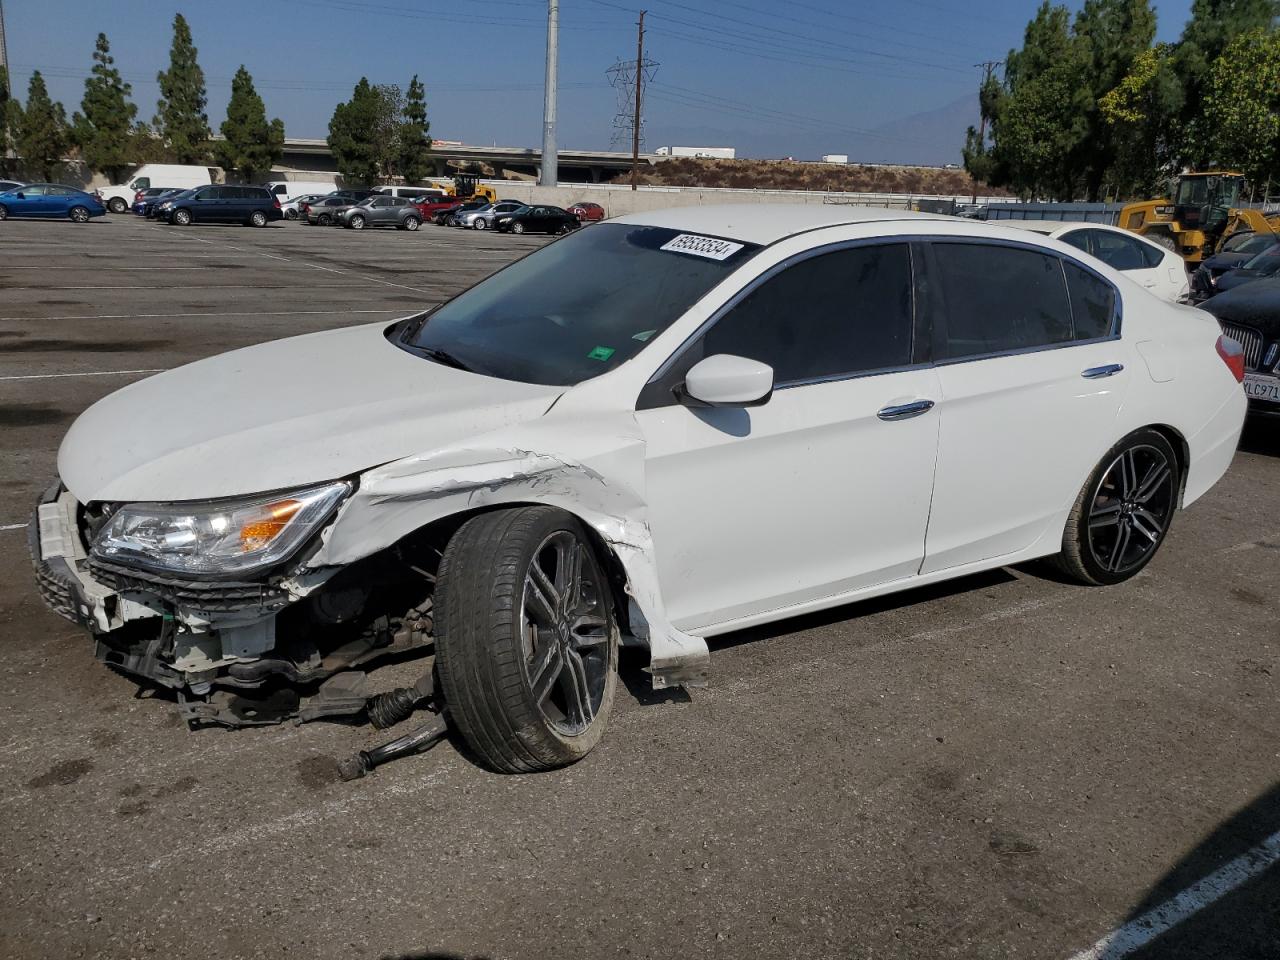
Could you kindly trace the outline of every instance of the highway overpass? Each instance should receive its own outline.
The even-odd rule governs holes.
[[[431,157],[436,166],[434,175],[444,176],[457,169],[459,163],[479,163],[491,168],[495,177],[502,177],[509,173],[517,175],[515,179],[537,175],[541,161],[541,150],[537,148],[473,146],[442,142],[432,145]],[[631,169],[631,153],[561,149],[558,153],[559,180],[566,182],[599,182]],[[332,171],[337,168],[327,143],[324,139],[286,138],[284,145],[284,153],[277,167],[301,171]],[[667,158],[645,153],[640,156],[641,163],[650,165]]]

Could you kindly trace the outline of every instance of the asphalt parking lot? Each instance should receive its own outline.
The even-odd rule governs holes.
[[[720,638],[712,643],[713,685],[690,695],[650,693],[636,661],[623,661],[626,686],[602,746],[577,767],[538,776],[504,777],[484,772],[448,743],[351,784],[334,782],[331,761],[386,738],[367,727],[331,723],[189,734],[170,705],[96,663],[85,635],[45,610],[31,581],[24,525],[36,496],[54,477],[56,447],[71,421],[94,400],[151,372],[266,339],[400,316],[447,296],[545,240],[424,227],[418,234],[276,225],[268,229],[172,227],[116,216],[89,224],[9,222],[0,227],[0,811],[0,957],[648,957],[1071,958],[1280,833],[1280,424],[1251,423],[1228,477],[1177,521],[1159,557],[1136,579],[1112,589],[1065,585],[1038,567],[1006,570]],[[1280,866],[1272,866],[1198,912],[1134,952],[1132,927],[1089,957],[1266,958],[1280,957]]]

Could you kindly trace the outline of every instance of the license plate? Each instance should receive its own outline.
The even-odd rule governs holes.
[[[1244,388],[1247,398],[1257,399],[1280,403],[1280,378],[1246,373],[1244,381]]]

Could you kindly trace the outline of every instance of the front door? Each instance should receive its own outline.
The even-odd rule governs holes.
[[[915,363],[912,249],[902,243],[842,246],[807,255],[768,275],[688,346],[642,394],[637,417],[646,438],[646,487],[661,584],[669,616],[679,628],[694,631],[727,626],[764,612],[815,601],[916,574],[923,556],[937,438],[937,377],[930,366]],[[747,408],[697,408],[675,402],[671,388],[698,359],[717,354],[745,356],[769,364],[775,372],[775,392],[765,405]]]
[[[1131,377],[1136,373],[1118,335],[1118,293],[1108,281],[1068,259],[1019,245],[934,241],[928,263],[939,380],[940,437],[924,574],[1016,554],[1038,542],[1047,543],[1046,553],[1056,552],[1062,536],[1061,520],[1102,455],[1116,440],[1114,423]]]

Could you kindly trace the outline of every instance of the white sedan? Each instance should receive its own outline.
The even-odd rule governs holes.
[[[1189,279],[1184,260],[1175,252],[1121,228],[1096,223],[1037,220],[1002,220],[989,222],[1034,232],[1052,237],[1086,252],[1114,269],[1124,273],[1162,299],[1174,302],[1185,301],[1189,291]]]
[[[478,756],[498,771],[530,771],[574,762],[599,740],[614,697],[619,643],[646,647],[654,686],[705,683],[709,636],[1043,556],[1086,585],[1124,582],[1152,561],[1178,510],[1199,499],[1228,469],[1245,416],[1242,351],[1205,312],[1162,302],[1077,248],[1030,232],[949,218],[839,206],[692,207],[617,218],[547,245],[426,314],[266,343],[157,375],[100,400],[73,424],[58,454],[59,477],[39,506],[34,558],[45,597],[54,609],[94,630],[97,656],[119,669],[175,690],[187,721],[236,725],[357,710],[365,704],[352,668],[382,655],[434,649],[436,679],[403,694],[402,706],[431,695]]]

